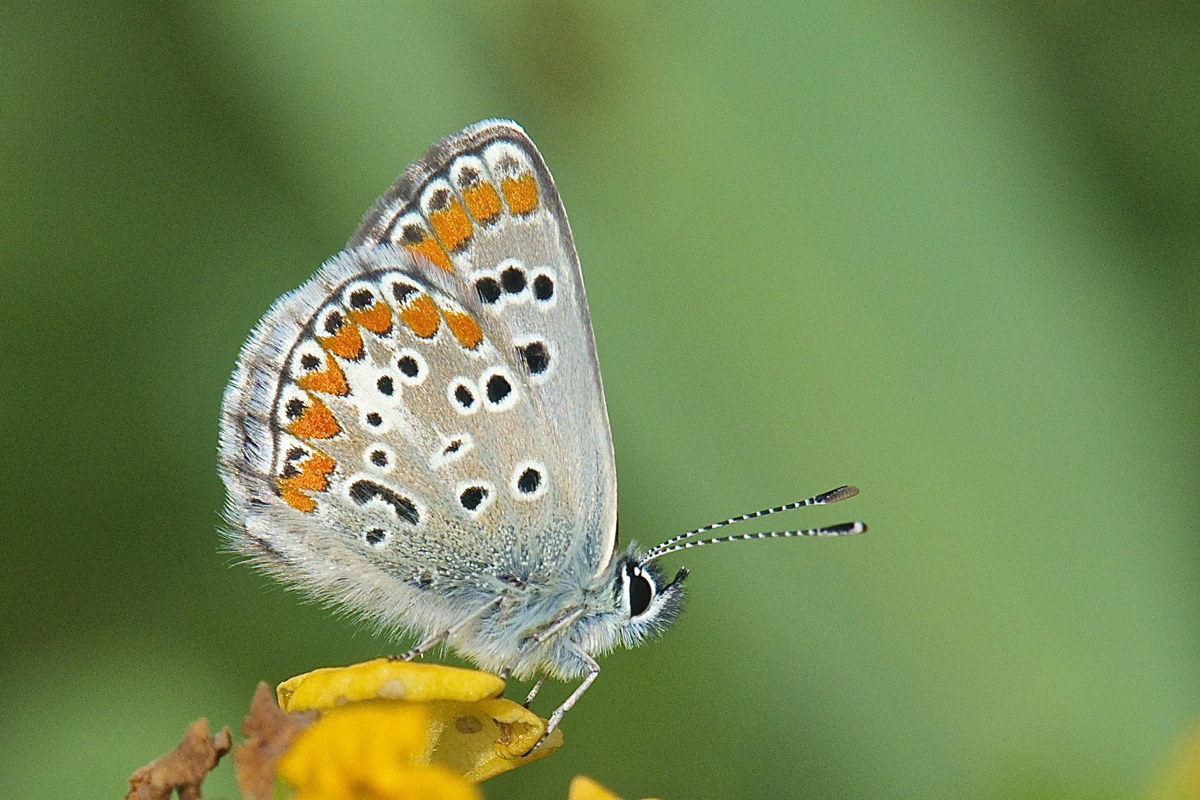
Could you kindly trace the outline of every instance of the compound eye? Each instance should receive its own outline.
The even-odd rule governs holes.
[[[654,585],[644,572],[637,565],[627,565],[627,593],[631,618],[640,617],[648,608],[654,595]]]

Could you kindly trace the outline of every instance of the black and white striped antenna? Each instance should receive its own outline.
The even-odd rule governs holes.
[[[759,532],[704,539],[692,538],[729,525],[799,508],[832,504],[855,496],[859,490],[853,486],[846,485],[806,499],[729,518],[673,537],[648,550],[641,563],[646,563],[668,554],[691,548],[726,542],[771,538],[786,538],[806,536],[842,536],[859,534],[867,531],[867,526],[859,521],[851,522],[825,527],[798,530]]]

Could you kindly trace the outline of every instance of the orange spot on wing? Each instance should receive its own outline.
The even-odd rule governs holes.
[[[303,389],[341,396],[349,394],[349,389],[344,372],[332,357],[325,354],[325,368],[318,372],[312,372],[302,375],[294,381],[297,386]]]
[[[328,476],[334,470],[336,463],[334,459],[321,451],[314,449],[312,454],[306,462],[306,469],[310,469],[318,472],[323,476]]]
[[[317,504],[315,500],[298,490],[285,486],[280,485],[278,489],[279,496],[289,505],[299,511],[306,513],[310,513],[315,510]]]
[[[451,197],[446,208],[431,211],[428,216],[431,227],[446,249],[451,252],[461,249],[470,238],[472,234],[472,223],[463,208],[456,198]]]
[[[362,309],[352,309],[349,313],[350,317],[357,323],[373,333],[381,335],[388,333],[392,327],[392,314],[389,306],[381,300],[377,300],[370,308]]]
[[[339,433],[341,429],[331,411],[322,403],[310,395],[309,402],[300,416],[289,423],[287,430],[293,435],[303,439],[326,439],[331,438]]]
[[[298,464],[292,465],[297,471],[285,477],[277,477],[276,484],[280,497],[294,508],[305,513],[311,513],[316,507],[316,501],[303,492],[318,492],[327,490],[329,485],[328,477],[335,467],[334,459],[315,449],[308,458]]]
[[[447,309],[442,309],[442,315],[449,329],[463,347],[473,350],[477,348],[483,339],[482,331],[477,323],[470,315]]]
[[[513,214],[522,215],[533,211],[538,206],[538,188],[533,174],[528,172],[516,177],[504,177],[501,182],[501,187],[506,203]]]
[[[279,478],[277,482],[280,488],[287,487],[298,490],[313,491],[325,491],[328,487],[328,477],[334,470],[336,463],[330,456],[318,450],[314,450],[308,458],[296,465],[298,472],[288,476]]]
[[[481,181],[473,185],[461,189],[466,206],[472,217],[482,223],[489,223],[496,219],[501,211],[501,206],[499,196],[494,187],[489,182]]]
[[[425,231],[409,226],[400,242],[406,249],[427,259],[441,269],[453,273],[453,268],[448,255],[439,242]]]
[[[318,342],[330,353],[349,360],[358,360],[363,354],[363,342],[357,326],[349,320],[344,320],[342,324],[334,334],[326,337],[318,337]]]
[[[431,298],[424,294],[416,294],[409,298],[399,312],[400,321],[418,337],[427,339],[433,337],[437,332],[440,322],[437,309]]]

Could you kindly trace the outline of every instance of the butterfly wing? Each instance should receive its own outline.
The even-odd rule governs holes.
[[[548,170],[532,142],[515,123],[488,120],[442,140],[406,170],[368,213],[347,247],[303,286],[275,302],[244,348],[223,404],[221,467],[228,493],[227,514],[234,544],[286,580],[383,620],[432,630],[449,623],[507,586],[544,583],[552,576],[575,575],[585,584],[608,563],[616,543],[616,487],[612,445],[581,274],[567,220]]]

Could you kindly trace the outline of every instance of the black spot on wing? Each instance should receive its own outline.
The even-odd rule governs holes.
[[[487,488],[482,486],[470,486],[462,491],[459,498],[461,505],[469,511],[473,511],[479,507],[488,494]]]
[[[517,487],[519,491],[525,494],[532,494],[536,492],[541,483],[541,473],[535,468],[529,467],[524,470],[517,481]]]
[[[550,360],[549,350],[543,342],[536,341],[525,346],[516,348],[530,373],[536,375],[542,374],[547,370]]]
[[[414,525],[419,524],[419,515],[415,502],[387,487],[369,480],[361,479],[350,485],[349,496],[354,502],[362,506],[373,500],[380,500],[392,507],[397,517],[402,520]]]

